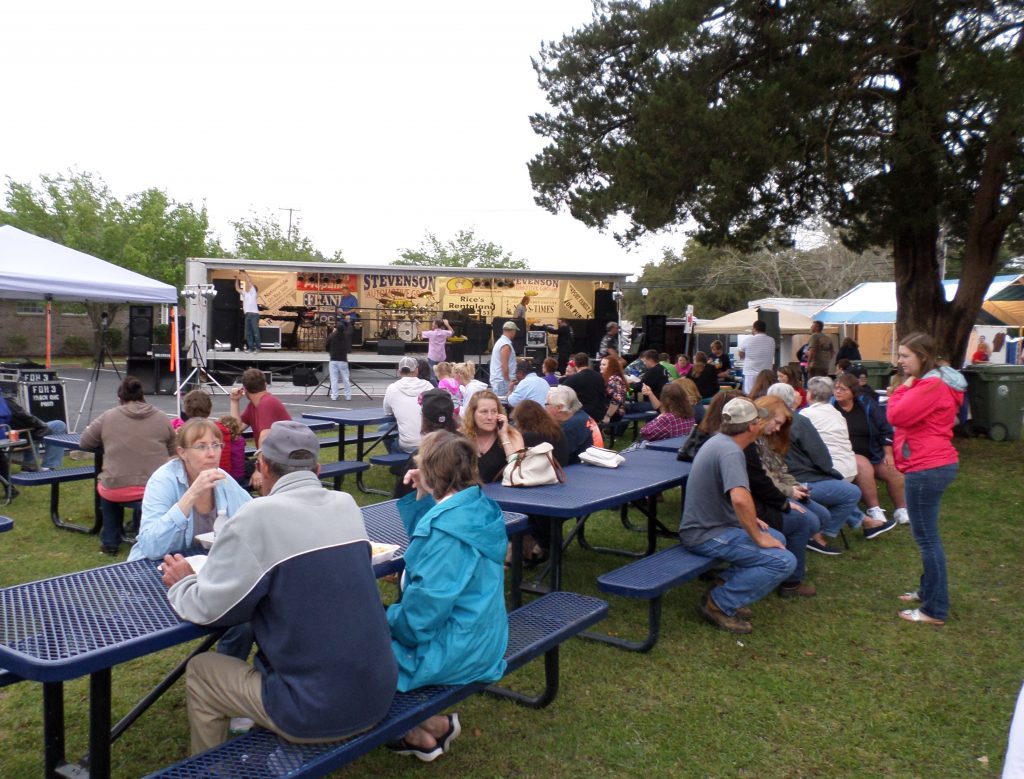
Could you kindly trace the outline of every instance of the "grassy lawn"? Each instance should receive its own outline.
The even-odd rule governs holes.
[[[702,583],[682,586],[665,598],[661,639],[651,654],[639,655],[575,639],[562,648],[562,691],[549,709],[533,711],[478,696],[460,706],[465,732],[439,766],[430,767],[377,750],[337,776],[401,777],[442,773],[447,777],[880,777],[996,777],[1000,774],[1010,716],[1024,673],[1024,624],[1016,610],[1024,600],[1021,486],[1024,482],[1024,445],[960,440],[961,473],[944,500],[942,530],[949,562],[952,612],[948,626],[938,630],[897,620],[898,594],[916,586],[920,563],[908,527],[900,527],[870,543],[850,535],[852,550],[837,559],[811,555],[807,578],[818,586],[818,597],[789,603],[772,596],[754,606],[754,633],[740,638],[712,629],[694,613]],[[48,520],[48,489],[27,489],[4,511],[16,520],[15,530],[0,537],[0,586],[105,564],[96,538],[55,530]],[[183,690],[179,683],[113,747],[114,776],[136,777],[186,756],[188,740]],[[31,681],[0,690],[0,778],[38,777],[41,769],[41,687]],[[147,657],[114,670],[115,720],[188,651],[184,647]],[[566,558],[566,589],[597,595],[595,577],[625,561],[573,547]],[[87,750],[87,683],[81,680],[66,685],[69,757]],[[611,616],[601,628],[637,638],[646,630],[646,604],[611,598]],[[592,542],[642,548],[643,538],[622,529],[616,514],[604,511],[587,525]],[[64,515],[81,521],[91,508],[90,485],[81,481],[62,488]],[[511,685],[534,692],[542,676],[539,663],[512,676]],[[673,527],[680,510],[677,490],[659,508],[662,517]],[[367,480],[383,487],[391,477],[375,466]],[[362,505],[378,499],[355,492]]]

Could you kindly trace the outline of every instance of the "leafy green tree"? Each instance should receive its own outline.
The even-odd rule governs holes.
[[[287,233],[279,222],[273,215],[268,213],[261,215],[253,214],[248,218],[232,222],[236,234],[234,252],[238,258],[310,262],[326,262],[345,263],[341,250],[328,257],[315,247],[310,239],[300,234],[300,221],[295,221]]]
[[[90,173],[71,172],[67,175],[41,176],[38,190],[31,183],[9,180],[5,209],[0,211],[0,222],[89,254],[180,288],[184,281],[186,256],[219,256],[223,252],[210,233],[206,209],[174,202],[158,189],[151,189],[129,196],[124,203],[119,201],[100,178]],[[86,310],[98,334],[102,311],[115,316],[121,306],[109,304],[86,304]]]
[[[961,355],[999,259],[999,249],[1024,200],[1024,14],[1020,0],[971,3],[943,0],[868,3],[851,0],[740,0],[723,4],[692,0],[597,0],[591,23],[544,47],[534,67],[555,111],[531,118],[536,132],[551,142],[528,166],[539,203],[553,212],[564,207],[586,224],[604,227],[621,213],[631,221],[620,240],[632,241],[645,232],[695,220],[700,241],[745,248],[785,243],[800,224],[818,216],[840,229],[850,247],[891,246],[897,287],[899,333],[920,329],[934,334],[948,357]],[[941,228],[963,245],[963,273],[955,299],[947,303],[940,284],[939,237]]]
[[[392,265],[438,266],[447,267],[519,269],[528,269],[528,261],[517,259],[494,243],[477,239],[473,229],[458,230],[455,237],[445,242],[441,241],[436,235],[428,231],[419,249],[406,249],[401,252],[400,258],[393,261]]]

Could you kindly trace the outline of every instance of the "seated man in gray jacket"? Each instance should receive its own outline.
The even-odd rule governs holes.
[[[203,625],[228,626],[251,621],[259,649],[253,665],[223,654],[205,653],[192,659],[188,666],[187,699],[192,754],[209,749],[227,739],[229,718],[246,717],[286,739],[298,742],[335,740],[368,729],[386,715],[395,690],[397,675],[388,626],[371,565],[371,549],[360,510],[349,494],[324,489],[318,478],[319,442],[305,424],[278,420],[263,437],[257,466],[262,476],[261,497],[243,506],[219,532],[205,564],[197,574],[180,555],[164,557],[163,578],[171,604],[181,617]]]

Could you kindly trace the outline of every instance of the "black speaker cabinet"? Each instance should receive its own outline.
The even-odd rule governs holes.
[[[144,393],[170,395],[175,392],[175,375],[170,369],[170,359],[138,358],[129,357],[126,366],[127,373],[137,378],[142,385]]]
[[[618,313],[612,290],[606,289],[595,289],[594,314],[594,318],[602,328],[606,327],[607,323],[611,321],[618,321]]]
[[[400,339],[382,339],[378,341],[377,352],[380,355],[400,356],[405,354],[405,342]]]
[[[599,348],[601,339],[605,332],[606,323],[602,323],[598,320],[584,319],[566,320],[573,333],[573,352],[583,352],[592,357],[596,355]]]
[[[128,336],[128,357],[146,357],[151,350],[153,325],[153,307],[144,305],[131,305],[129,309]]]
[[[659,352],[665,351],[666,337],[666,323],[667,317],[664,315],[647,315],[643,317],[643,327],[644,333],[645,349],[653,349]]]
[[[775,365],[779,364],[779,349],[781,342],[781,335],[779,317],[779,312],[775,310],[762,309],[758,308],[758,318],[762,320],[766,326],[766,332],[774,341],[776,346]]]

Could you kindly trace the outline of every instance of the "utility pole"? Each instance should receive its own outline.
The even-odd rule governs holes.
[[[279,210],[286,211],[288,212],[289,216],[287,235],[287,239],[290,244],[292,237],[292,225],[293,213],[298,213],[301,211],[299,209],[287,208],[279,208]]]

